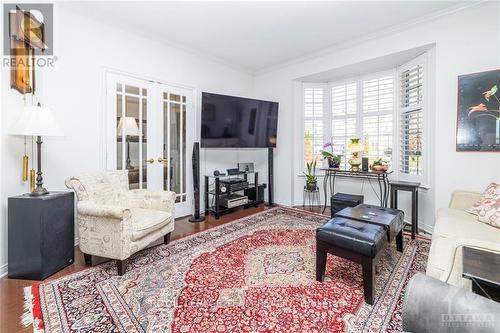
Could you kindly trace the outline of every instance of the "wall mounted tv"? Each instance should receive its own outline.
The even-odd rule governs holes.
[[[208,148],[259,148],[276,147],[277,137],[278,107],[278,103],[274,102],[252,99],[202,92],[201,130],[201,147]]]

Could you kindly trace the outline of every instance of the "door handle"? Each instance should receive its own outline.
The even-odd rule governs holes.
[[[148,163],[154,163],[154,159],[152,158],[144,160]]]
[[[165,162],[169,161],[165,158],[159,157],[158,160],[159,163]]]

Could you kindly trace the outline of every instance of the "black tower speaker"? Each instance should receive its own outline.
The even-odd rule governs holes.
[[[268,203],[269,207],[274,205],[273,198],[273,189],[274,185],[273,180],[274,175],[273,156],[273,148],[268,148],[268,185],[269,183],[268,190]]]
[[[194,197],[194,212],[192,216],[189,220],[191,222],[201,222],[205,220],[205,217],[200,215],[200,149],[199,142],[195,142],[193,145],[192,162],[193,179]]]

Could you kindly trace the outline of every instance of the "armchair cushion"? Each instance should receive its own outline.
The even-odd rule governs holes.
[[[170,213],[162,211],[138,208],[131,208],[132,239],[132,241],[136,241],[142,238],[148,234],[159,229],[168,224],[172,222],[173,224],[172,216]]]

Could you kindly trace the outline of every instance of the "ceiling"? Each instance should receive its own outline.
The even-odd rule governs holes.
[[[329,2],[307,1],[279,2],[210,2],[116,1],[101,1],[97,2],[68,2],[64,4],[65,8],[73,9],[126,30],[135,32],[153,39],[214,59],[250,72],[256,72],[294,60],[336,45],[365,37],[375,32],[392,28],[460,6],[464,6],[465,2],[447,1],[333,1]]]

